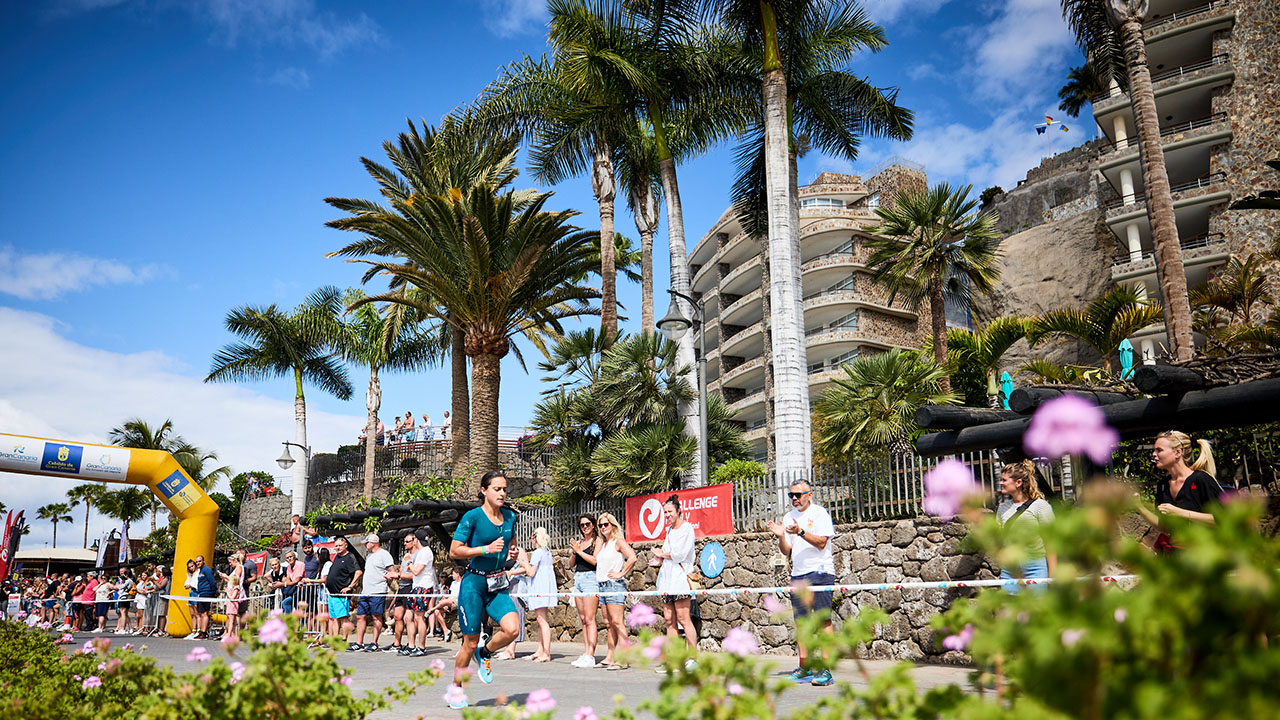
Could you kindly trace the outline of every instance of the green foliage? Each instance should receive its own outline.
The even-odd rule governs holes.
[[[1221,483],[1239,488],[1247,481],[1265,483],[1275,476],[1274,468],[1280,466],[1280,444],[1271,439],[1280,432],[1280,424],[1271,424],[1210,430],[1196,433],[1196,439],[1203,438],[1210,442],[1217,467],[1216,477]],[[1112,473],[1142,487],[1149,495],[1157,483],[1167,481],[1167,474],[1156,469],[1151,457],[1153,440],[1149,437],[1122,441],[1115,455],[1110,469]]]
[[[249,471],[240,473],[233,477],[230,481],[230,485],[232,493],[232,497],[239,499],[243,499],[246,492],[250,478],[254,478],[258,479],[260,487],[264,485],[274,485],[274,480],[273,476],[270,472],[264,471]]]
[[[713,484],[732,482],[736,484],[743,480],[759,478],[767,475],[767,469],[764,464],[749,460],[731,459],[711,470],[709,481]]]
[[[544,493],[542,494],[533,494],[515,498],[514,501],[519,503],[544,507],[554,507],[563,504],[561,498],[557,495],[553,493]]]
[[[1005,193],[1002,187],[998,185],[994,185],[983,190],[979,196],[980,204],[984,207],[992,202],[997,197]]]
[[[369,692],[362,697],[352,693],[345,678],[352,672],[337,663],[333,652],[311,651],[294,616],[271,619],[261,615],[240,632],[238,643],[213,647],[211,661],[188,663],[191,670],[179,673],[145,656],[146,645],[136,651],[111,647],[108,638],[92,640],[93,650],[66,655],[47,633],[15,622],[0,622],[0,707],[16,716],[33,720],[92,717],[96,720],[134,719],[145,720],[293,720],[300,718],[355,720],[405,701],[420,688],[435,681],[440,676],[429,669],[410,673],[408,679],[381,693]],[[285,642],[260,641],[259,632],[265,623],[285,626]]]
[[[1158,303],[1146,297],[1146,293],[1138,285],[1117,285],[1091,301],[1083,309],[1055,309],[1029,321],[1027,337],[1034,347],[1050,337],[1072,338],[1085,342],[1102,356],[1104,371],[1111,373],[1111,356],[1117,352],[1122,341],[1149,326],[1163,321],[1163,313]]]
[[[448,478],[437,476],[431,476],[422,480],[408,483],[401,484],[387,499],[387,505],[404,504],[416,499],[429,500],[445,500],[451,498],[465,482],[463,478],[457,476]]]
[[[238,525],[241,502],[237,499],[225,495],[219,492],[213,492],[208,495],[219,507],[219,521],[233,525]]]

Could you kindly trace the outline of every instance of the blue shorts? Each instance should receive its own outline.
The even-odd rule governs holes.
[[[486,616],[499,624],[507,614],[517,612],[515,605],[507,590],[492,593],[488,592],[485,576],[468,571],[462,579],[457,600],[459,623],[462,635],[480,635]]]
[[[364,615],[381,616],[386,612],[385,596],[367,596],[361,595],[357,601],[356,615]]]
[[[816,611],[825,610],[831,610],[833,602],[833,591],[815,591],[807,594],[808,598],[799,593],[792,593],[792,604],[795,617],[802,617]],[[835,579],[832,574],[820,572],[815,572],[792,577],[792,586],[802,583],[811,586],[826,586],[834,584]]]
[[[598,587],[600,592],[626,592],[627,588],[621,580],[607,580],[599,583]],[[617,595],[603,595],[599,596],[602,604],[607,605],[625,605],[625,595],[619,594]]]
[[[579,571],[574,574],[574,592],[586,592],[593,593],[598,592],[600,587],[595,570],[589,571]]]
[[[350,607],[348,598],[344,597],[338,597],[330,595],[327,601],[330,619],[340,619],[348,617],[350,613]]]
[[[1022,566],[1020,574],[1016,576],[1007,569],[1002,569],[1000,579],[1013,579],[1017,577],[1028,580],[1041,580],[1049,578],[1047,558],[1041,557]],[[1005,586],[1005,591],[1011,594],[1017,594],[1023,587],[1019,585]],[[1047,583],[1027,586],[1034,591],[1043,591],[1047,590]]]

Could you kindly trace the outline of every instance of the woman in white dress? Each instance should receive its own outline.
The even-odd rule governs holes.
[[[663,504],[664,517],[668,528],[662,548],[654,551],[654,556],[662,561],[657,580],[657,590],[662,593],[663,612],[668,640],[674,640],[678,636],[676,625],[684,630],[686,642],[692,650],[696,651],[698,639],[696,629],[692,621],[690,606],[693,593],[687,577],[694,567],[695,555],[695,533],[692,524],[684,520],[680,513],[680,502],[676,495],[672,493]],[[695,665],[691,658],[686,665]]]
[[[634,551],[624,539],[620,524],[611,513],[604,512],[597,519],[598,537],[595,554],[597,560],[596,569],[607,628],[607,654],[603,664],[607,670],[619,670],[624,668],[615,659],[615,651],[625,640],[627,633],[624,621],[625,595],[604,593],[623,593],[627,590],[626,579],[637,561]]]
[[[508,560],[506,573],[510,579],[510,591],[519,619],[519,631],[517,637],[497,657],[508,660],[516,660],[515,649],[517,643],[525,640],[526,626],[526,598],[513,596],[529,592],[529,579],[534,570],[529,561],[529,557],[526,550],[513,542]]]
[[[529,555],[529,565],[534,570],[528,591],[539,596],[527,598],[527,605],[534,613],[539,629],[538,649],[529,659],[534,662],[547,662],[551,660],[550,652],[551,630],[548,617],[550,609],[556,606],[558,599],[552,595],[558,591],[554,567],[554,560],[549,549],[549,534],[545,527],[537,527],[534,532],[535,550]]]

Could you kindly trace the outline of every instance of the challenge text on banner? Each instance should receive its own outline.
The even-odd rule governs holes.
[[[682,517],[693,525],[697,537],[733,534],[732,497],[733,487],[732,482],[698,488],[674,491],[680,501]],[[665,499],[674,492],[669,491],[660,493],[627,498],[625,502],[625,536],[628,542],[661,541],[665,536],[666,529],[662,505]]]

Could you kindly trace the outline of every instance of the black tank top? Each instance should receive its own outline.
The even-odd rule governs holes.
[[[582,558],[576,551],[573,556],[574,558],[574,572],[595,572],[595,564]],[[592,555],[594,547],[594,537],[592,540],[592,547],[585,550],[586,554]]]

